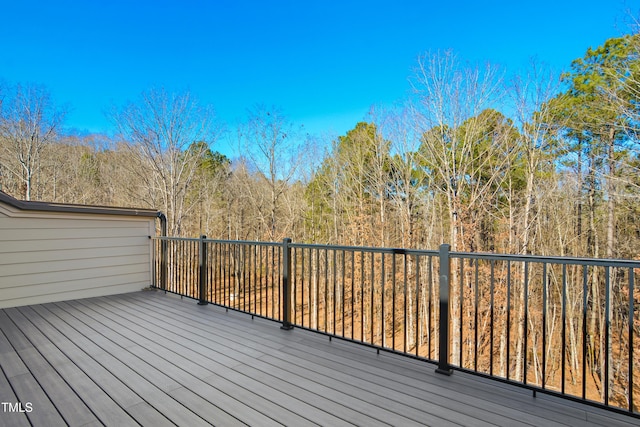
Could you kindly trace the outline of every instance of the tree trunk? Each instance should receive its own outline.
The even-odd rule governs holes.
[[[615,230],[615,185],[614,181],[615,169],[614,147],[615,135],[615,129],[611,126],[608,136],[608,154],[607,152],[608,164],[607,191],[608,195],[607,206],[607,239],[606,258],[614,258]]]

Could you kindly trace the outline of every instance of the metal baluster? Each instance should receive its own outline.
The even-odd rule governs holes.
[[[407,318],[408,320],[407,313],[407,278],[408,280],[407,271],[407,254],[403,252],[403,256],[404,278],[404,324],[403,349],[406,354],[407,351],[408,331]]]
[[[610,267],[606,265],[605,270],[605,344],[604,342],[605,347],[604,388],[604,402],[605,406],[609,406],[610,371],[611,333],[611,293]]]
[[[432,311],[433,283],[433,257],[430,256],[428,259],[428,294],[429,292],[428,301],[428,307],[427,334],[428,354],[429,358],[432,358],[432,349],[431,342],[433,323]]]
[[[542,321],[542,388],[545,389],[546,387],[546,364],[547,326],[547,302],[548,294],[547,269],[547,265],[546,261],[543,265],[543,276],[542,280],[543,290],[543,298]]]
[[[529,301],[528,281],[529,269],[529,262],[525,261],[524,268],[525,269],[524,274],[524,333],[523,372],[523,383],[527,385],[527,374],[528,368],[527,364],[528,344],[528,323]]]
[[[420,283],[420,259],[418,255],[419,254],[415,254],[415,261],[414,259],[415,267],[415,272],[416,282],[415,284],[416,288],[415,295],[416,301],[415,310],[415,354],[417,358],[419,355],[419,351],[420,341],[419,336],[420,314],[420,292],[421,288]]]
[[[588,307],[588,266],[584,264],[583,269],[583,305],[582,340],[582,399],[586,399],[586,381],[587,347],[588,332],[587,325],[587,319],[588,315],[587,311]]]
[[[490,376],[493,376],[494,354],[494,332],[495,328],[494,307],[495,283],[495,260],[491,259],[490,262],[490,325],[491,323],[490,332],[490,363],[489,370]]]
[[[361,282],[360,308],[361,316],[361,341],[363,342],[365,341],[364,332],[364,313],[365,309],[364,304],[364,287],[365,281],[364,260],[365,254],[362,250],[360,253],[360,260]]]
[[[510,356],[511,340],[511,261],[507,261],[507,298],[506,309],[507,317],[506,321],[507,335],[506,358],[506,376],[507,380],[510,379],[510,370],[511,360]]]
[[[374,327],[375,323],[374,318],[374,310],[375,296],[374,292],[375,290],[374,269],[375,253],[371,252],[371,264],[370,275],[371,297],[371,303],[370,307],[371,315],[371,323],[370,321],[371,329],[371,344],[375,344],[374,337]]]
[[[458,359],[460,367],[463,367],[463,327],[464,297],[464,279],[464,258],[459,258],[459,317],[460,318],[459,325],[459,352]]]
[[[561,374],[561,393],[564,394],[565,393],[566,365],[566,304],[567,282],[566,278],[567,272],[567,268],[566,264],[562,264],[562,305],[561,309],[562,323],[561,340],[562,344],[561,355],[561,361],[562,365]]]
[[[396,253],[395,250],[392,254],[392,326],[391,330],[392,338],[392,349],[396,350],[395,342],[396,332],[395,324],[396,316],[396,274]]]
[[[351,329],[351,339],[354,340],[354,331],[355,327],[354,322],[354,317],[355,295],[355,251],[351,251]]]
[[[474,371],[478,371],[478,351],[479,347],[478,338],[478,325],[479,309],[478,311],[479,303],[479,260],[475,259],[475,274],[474,287],[475,285],[474,294],[474,353]]]
[[[385,254],[381,253],[381,297],[381,315],[382,319],[381,324],[381,329],[382,333],[381,338],[381,346],[385,347],[386,338],[385,309],[384,311],[385,305],[385,283],[386,279],[385,274]]]
[[[629,323],[628,327],[629,343],[629,351],[628,362],[629,366],[628,383],[629,395],[628,406],[629,412],[634,412],[634,367],[633,369],[634,361],[634,337],[635,333],[634,328],[634,321],[635,317],[634,308],[634,281],[635,279],[633,266],[629,270]]]

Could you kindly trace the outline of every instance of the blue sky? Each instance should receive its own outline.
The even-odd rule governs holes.
[[[573,59],[583,56],[587,49],[628,31],[628,11],[638,12],[638,4],[625,0],[515,1],[341,1],[208,1],[204,0],[152,1],[120,0],[62,1],[0,0],[0,79],[8,83],[40,83],[48,88],[57,102],[71,107],[65,125],[87,132],[112,132],[103,112],[111,105],[122,105],[152,87],[163,86],[170,90],[190,90],[200,101],[214,106],[220,120],[231,130],[246,116],[246,110],[258,104],[278,106],[286,116],[312,133],[343,134],[365,116],[371,104],[390,104],[407,96],[410,88],[408,80],[418,55],[426,51],[451,49],[465,60],[497,63],[508,71],[518,70],[534,57],[558,69],[567,68]],[[215,149],[228,153],[224,143]]]

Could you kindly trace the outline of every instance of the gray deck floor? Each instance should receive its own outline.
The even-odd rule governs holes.
[[[449,377],[436,374],[431,364],[349,343],[299,329],[282,331],[277,323],[211,306],[198,306],[195,301],[152,291],[0,310],[0,401],[22,405],[0,406],[0,425],[18,426],[95,425],[181,425],[314,425],[460,425],[464,426],[639,425],[640,420],[545,395],[534,398],[530,391],[458,372]]]

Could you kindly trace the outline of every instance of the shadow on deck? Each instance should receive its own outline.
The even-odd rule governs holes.
[[[449,377],[434,373],[435,365],[342,341],[301,329],[281,330],[278,323],[212,306],[198,306],[195,301],[156,291],[152,291],[0,310],[0,425],[14,426],[97,425],[261,425],[419,425],[578,425],[638,425],[637,419],[547,395],[532,396],[529,390],[458,372]]]

